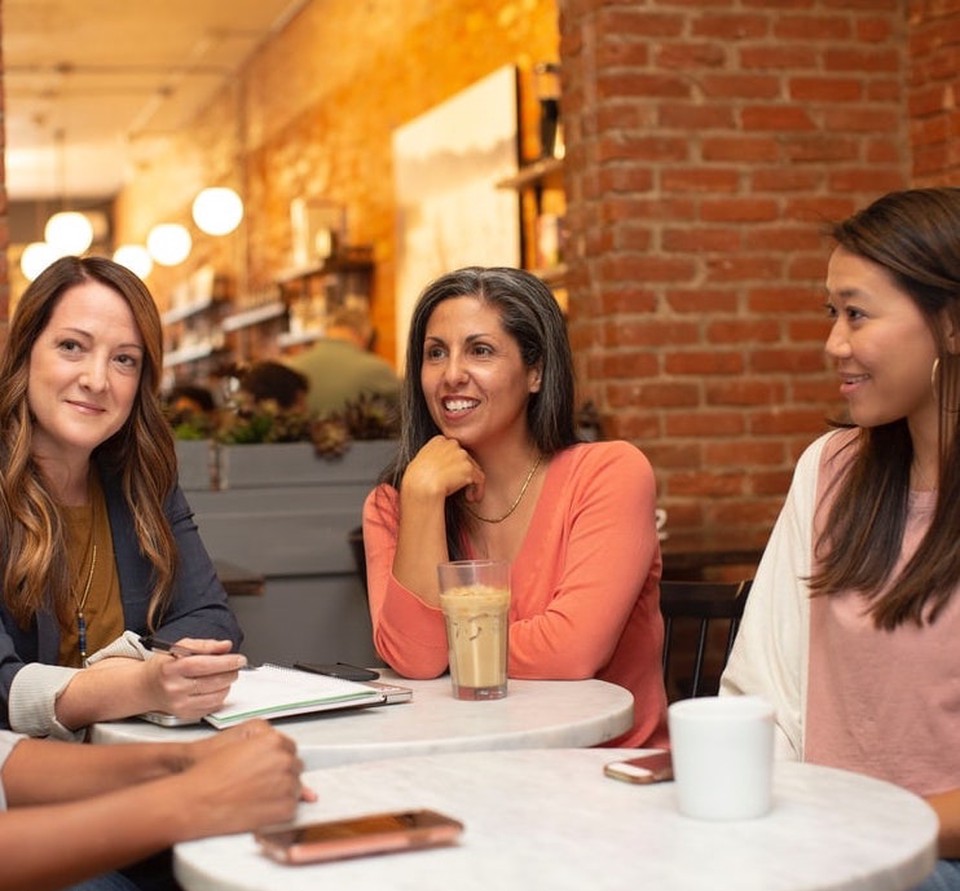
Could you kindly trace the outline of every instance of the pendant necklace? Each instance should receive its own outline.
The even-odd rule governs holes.
[[[491,524],[497,524],[502,522],[512,515],[522,500],[534,475],[542,462],[543,455],[541,453],[531,468],[523,484],[517,497],[504,514],[496,518],[492,518],[483,516],[474,511],[470,505],[464,502],[464,506],[468,513],[476,519],[483,522]]]
[[[76,591],[71,592],[76,606],[79,651],[82,665],[86,666],[87,654],[87,625],[84,610],[91,590],[97,559],[97,545],[93,542],[89,569],[81,598],[77,596]]]

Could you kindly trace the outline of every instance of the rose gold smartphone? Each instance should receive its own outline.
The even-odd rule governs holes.
[[[673,780],[672,761],[670,752],[656,752],[625,760],[609,763],[604,766],[604,772],[606,776],[627,782],[638,784],[647,784]]]
[[[257,832],[255,837],[266,855],[282,863],[299,864],[435,846],[454,842],[463,830],[463,823],[431,810],[411,810],[407,811],[375,814],[315,823],[287,829]]]

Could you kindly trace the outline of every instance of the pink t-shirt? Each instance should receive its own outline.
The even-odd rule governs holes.
[[[661,665],[663,624],[659,609],[660,552],[654,524],[655,480],[648,460],[633,446],[622,441],[575,445],[552,457],[528,531],[512,567],[508,675],[528,679],[574,679],[595,677],[621,685],[633,693],[635,705],[634,729],[610,744],[627,746],[667,746],[666,704]],[[446,635],[442,615],[397,582],[391,571],[396,545],[398,493],[390,486],[381,486],[368,496],[364,510],[364,530],[374,642],[380,656],[399,673],[411,677],[435,677],[447,669]]]
[[[836,596],[813,598],[811,606],[805,752],[805,761],[866,773],[925,795],[960,787],[960,596],[954,596],[933,625],[902,624],[892,631],[877,629],[867,611],[867,601],[855,591]],[[900,562],[893,571],[895,576],[916,549],[931,520],[936,502],[936,492],[911,492]],[[834,436],[826,445],[821,461],[814,538],[815,543],[832,501],[829,486],[847,463],[837,449],[849,436]]]

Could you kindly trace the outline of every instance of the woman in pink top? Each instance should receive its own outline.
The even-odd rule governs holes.
[[[402,403],[403,420],[398,456],[364,506],[364,533],[374,642],[381,657],[403,676],[423,678],[439,676],[447,669],[446,635],[439,603],[437,563],[453,559],[488,557],[512,562],[509,655],[510,677],[545,679],[601,678],[627,687],[635,696],[635,726],[616,743],[629,746],[665,745],[665,699],[660,663],[663,629],[659,609],[660,552],[654,523],[655,481],[648,460],[626,442],[578,443],[575,430],[573,365],[563,317],[551,292],[534,275],[511,268],[467,268],[445,275],[427,287],[414,310],[410,328]]]
[[[833,323],[826,344],[852,422],[812,444],[800,459],[788,497],[757,572],[737,642],[721,683],[723,693],[758,693],[776,703],[780,750],[790,757],[866,773],[901,785],[925,797],[940,816],[940,863],[923,889],[960,889],[960,563],[960,284],[960,188],[937,188],[891,193],[830,230],[835,243],[826,278],[827,308]]]

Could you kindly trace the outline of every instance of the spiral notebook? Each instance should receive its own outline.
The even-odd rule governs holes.
[[[205,717],[206,721],[219,730],[252,718],[271,719],[330,710],[383,704],[387,699],[384,692],[366,684],[328,676],[308,673],[272,664],[265,664],[258,667],[241,671],[221,709]]]

